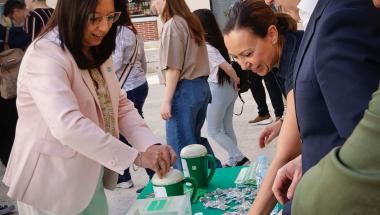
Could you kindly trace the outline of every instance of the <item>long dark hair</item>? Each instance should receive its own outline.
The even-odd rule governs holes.
[[[127,3],[126,0],[120,0],[122,5],[121,9],[121,13],[120,17],[118,21],[118,24],[123,26],[127,27],[135,33],[133,34],[137,34],[137,31],[131,20],[131,18],[127,7]]]
[[[229,12],[226,25],[223,32],[226,34],[230,33],[232,30],[237,29],[246,28],[250,29],[253,34],[258,36],[262,38],[266,37],[268,29],[271,25],[275,25],[279,33],[279,40],[280,44],[283,43],[283,36],[288,32],[295,32],[297,29],[297,22],[293,18],[288,15],[284,13],[273,12],[273,10],[261,0],[246,0],[242,1],[236,2]]]
[[[227,49],[224,43],[223,36],[220,30],[215,17],[213,13],[210,10],[206,9],[200,9],[193,12],[199,19],[205,31],[205,38],[206,42],[217,49],[228,63],[230,63],[230,60]],[[226,82],[230,82],[230,78],[225,72],[225,71],[220,68],[219,68],[217,76],[218,78],[218,83],[222,85]]]
[[[189,27],[191,36],[199,46],[204,44],[204,31],[201,24],[197,18],[193,15],[184,0],[166,0],[166,3],[161,16],[164,22],[168,21],[171,18],[175,15],[181,16],[181,17],[185,19]]]
[[[58,26],[60,45],[63,50],[67,48],[74,58],[77,64],[80,69],[85,69],[98,68],[111,56],[112,52],[115,48],[115,43],[117,27],[117,22],[113,25],[107,34],[103,39],[100,45],[96,46],[90,47],[90,53],[93,58],[93,60],[86,57],[82,50],[83,50],[83,43],[82,45],[84,30],[88,21],[88,16],[95,11],[99,0],[58,0],[56,7],[52,16],[46,26],[40,34],[41,37],[51,31]],[[121,0],[114,0],[115,11],[121,11]]]

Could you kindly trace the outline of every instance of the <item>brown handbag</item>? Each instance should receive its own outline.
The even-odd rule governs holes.
[[[16,97],[17,93],[16,94],[17,88],[17,78],[20,66],[24,53],[21,49],[17,48],[13,49],[7,49],[8,43],[8,35],[9,31],[7,29],[4,46],[6,50],[0,53],[0,96],[5,99],[11,99]]]
[[[16,97],[17,83],[17,78],[20,65],[24,53],[21,49],[15,48],[17,49],[11,49],[4,51],[0,53],[0,96],[5,99],[11,99]]]

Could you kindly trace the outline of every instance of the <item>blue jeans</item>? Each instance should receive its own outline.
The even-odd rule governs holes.
[[[245,157],[239,149],[237,145],[237,139],[233,127],[233,114],[235,101],[238,95],[233,86],[227,82],[222,85],[215,83],[209,83],[212,95],[212,102],[208,105],[207,116],[208,135],[218,144],[224,148],[228,152],[229,158],[227,164],[231,166],[240,161]]]
[[[142,109],[148,94],[149,87],[147,82],[145,82],[145,83],[138,87],[134,89],[127,92],[127,97],[130,101],[134,102],[135,107],[138,111],[140,115],[144,118],[143,115],[143,111]],[[131,178],[129,168],[125,170],[123,175],[119,175],[118,183],[129,181]],[[145,169],[150,179],[153,177],[154,173],[155,172],[149,169]],[[121,135],[120,136],[120,140],[130,146],[131,146],[125,138]]]
[[[201,77],[193,80],[181,80],[178,84],[174,95],[172,101],[171,113],[172,117],[166,121],[166,138],[167,142],[175,151],[178,158],[174,166],[177,169],[182,170],[182,166],[180,158],[180,151],[186,146],[192,144],[203,144],[207,149],[209,154],[214,154],[206,138],[201,138],[201,129],[204,123],[206,117],[207,107],[211,99],[211,92],[206,77]]]

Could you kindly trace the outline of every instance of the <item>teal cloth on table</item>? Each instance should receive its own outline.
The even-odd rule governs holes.
[[[216,168],[215,174],[207,188],[199,188],[197,194],[198,200],[203,194],[211,192],[217,189],[217,188],[224,189],[232,188],[236,187],[234,182],[240,171],[244,167],[231,167],[229,168]],[[192,205],[192,210],[193,214],[198,212],[202,212],[208,215],[217,215],[225,213],[226,211],[210,208],[205,209],[202,203],[198,201],[197,203]],[[138,197],[138,199],[142,199],[146,198],[153,193],[153,189],[150,181],[148,184]]]

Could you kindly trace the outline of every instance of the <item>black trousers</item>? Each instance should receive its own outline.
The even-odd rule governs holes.
[[[266,95],[264,87],[262,82],[263,78],[270,97],[275,114],[276,117],[282,117],[284,110],[284,106],[282,98],[282,93],[280,88],[273,73],[269,72],[266,76],[263,77],[251,72],[250,73],[251,88],[250,89],[254,99],[258,106],[258,112],[259,116],[264,116],[269,114],[268,107],[266,103]]]
[[[10,154],[13,144],[15,136],[16,125],[18,117],[16,106],[16,99],[5,100],[0,97],[0,155],[1,161],[5,166],[7,165]]]

